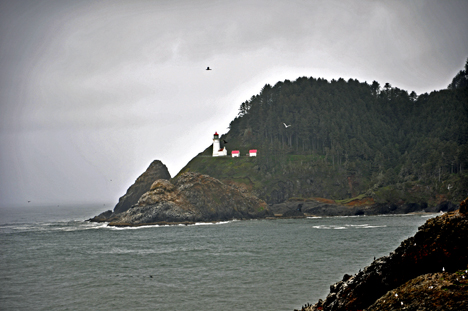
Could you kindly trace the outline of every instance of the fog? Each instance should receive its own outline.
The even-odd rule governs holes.
[[[0,1],[0,206],[19,204],[39,205],[43,204],[114,203],[155,158],[165,163],[173,177],[191,159],[211,144],[213,132],[226,133],[230,122],[236,117],[240,104],[259,92],[264,85],[304,76],[329,79],[351,78],[370,83],[374,80],[420,94],[446,88],[468,57],[468,36],[467,1],[246,1],[19,1]]]

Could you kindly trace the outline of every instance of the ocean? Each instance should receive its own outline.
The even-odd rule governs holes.
[[[257,310],[278,310],[292,311],[307,303],[314,303],[328,294],[330,285],[341,280],[344,274],[354,274],[377,258],[389,254],[406,238],[413,235],[428,218],[437,215],[401,215],[234,221],[211,224],[202,223],[188,226],[147,226],[135,228],[115,228],[84,221],[105,210],[101,205],[100,206],[0,208],[0,310]]]

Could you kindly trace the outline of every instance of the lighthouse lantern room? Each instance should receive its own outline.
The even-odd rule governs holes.
[[[219,136],[217,132],[215,132],[213,139],[213,157],[223,156],[227,156],[227,150],[225,147],[221,147],[219,139]]]

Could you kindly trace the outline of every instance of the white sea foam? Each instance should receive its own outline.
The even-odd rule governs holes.
[[[233,222],[240,221],[235,219],[233,220],[228,221],[210,222],[199,222],[191,224],[181,224],[173,225],[169,224],[159,225],[155,224],[151,225],[129,226],[124,227],[114,226],[107,226],[107,224],[103,224],[102,228],[106,228],[112,230],[135,230],[151,228],[173,227],[176,226],[176,227],[197,226],[219,225],[232,223]]]
[[[0,226],[0,231],[5,233],[9,233],[32,232],[37,231],[41,232],[48,231],[58,231],[69,232],[87,230],[99,229],[103,228],[107,228],[107,223],[94,223],[83,221],[62,221],[60,222],[32,223],[26,224],[9,224]]]
[[[220,225],[232,223],[239,220],[234,219],[234,220],[225,221],[211,222],[198,222],[193,225],[197,226],[214,225]]]
[[[432,218],[442,215],[439,213],[431,213],[429,214],[422,214],[421,217],[424,218]]]
[[[358,228],[379,228],[386,227],[386,225],[374,225],[364,224],[360,224],[358,225],[346,225],[346,226]]]
[[[313,226],[313,228],[318,229],[332,229],[336,230],[351,229],[360,229],[379,228],[384,228],[388,226],[384,225],[378,225],[360,224],[356,225],[350,224],[346,224],[344,225],[321,225]]]
[[[111,230],[137,230],[151,228],[153,228],[168,227],[172,225],[142,225],[140,226],[128,226],[124,227],[114,226],[107,226],[106,228],[110,229]]]

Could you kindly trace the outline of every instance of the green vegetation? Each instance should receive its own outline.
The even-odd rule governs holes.
[[[468,105],[467,68],[459,72],[447,89],[417,96],[415,92],[408,93],[387,83],[382,87],[375,80],[371,85],[354,80],[328,80],[302,77],[294,81],[278,82],[275,86],[265,85],[259,94],[241,104],[238,116],[230,123],[230,131],[221,138],[226,140],[228,150],[240,150],[241,158],[222,157],[211,158],[211,146],[194,158],[181,172],[196,171],[229,182],[245,186],[270,203],[283,201],[293,197],[302,198],[320,197],[338,200],[368,196],[381,203],[399,201],[434,204],[441,200],[446,199],[458,202],[466,197],[468,186]],[[258,155],[255,159],[245,156],[249,149],[258,149]],[[292,126],[286,128],[282,122]]]

